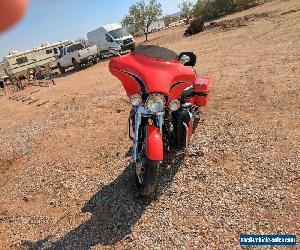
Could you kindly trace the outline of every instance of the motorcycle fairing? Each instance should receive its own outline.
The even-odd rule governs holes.
[[[126,56],[113,58],[110,62],[109,66],[110,72],[121,81],[125,89],[128,96],[136,94],[142,95],[146,93],[160,93],[169,97],[169,100],[178,99],[180,96],[182,91],[189,86],[192,86],[196,79],[193,69],[183,66],[178,60],[164,60],[156,58],[153,58],[141,55],[130,54]]]

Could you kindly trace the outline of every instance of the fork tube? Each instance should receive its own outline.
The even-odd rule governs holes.
[[[139,133],[139,129],[141,122],[141,113],[139,109],[136,110],[135,119],[135,130],[134,135],[133,152],[133,161],[136,162],[137,160],[138,147]]]
[[[157,115],[157,124],[160,130],[162,136],[163,119],[163,115]]]
[[[186,145],[184,146],[188,147],[189,141],[189,128],[187,124],[185,123],[182,124],[184,125],[186,132]]]

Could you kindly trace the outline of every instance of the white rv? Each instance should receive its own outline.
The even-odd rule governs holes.
[[[3,75],[5,75],[5,70],[4,72],[5,67],[4,63],[1,62],[0,65],[0,77]]]
[[[7,56],[3,58],[3,61],[5,66],[5,70],[6,74],[12,77],[21,75],[26,73],[28,69],[49,64],[51,66],[56,60],[59,55],[61,49],[66,46],[71,44],[74,42],[67,40],[69,41],[64,41],[50,45],[47,43],[43,44],[39,47],[34,49],[23,52],[12,52]]]
[[[121,25],[114,23],[115,24],[110,24],[106,25],[88,33],[87,35],[89,46],[92,46],[97,45],[102,54],[103,53],[107,52],[111,49],[115,49],[119,47],[121,51],[125,51],[130,49],[134,49],[135,45],[134,41],[133,36],[128,33]]]

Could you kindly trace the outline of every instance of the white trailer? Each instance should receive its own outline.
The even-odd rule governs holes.
[[[22,74],[26,74],[27,70],[38,66],[42,66],[47,65],[53,66],[56,60],[59,55],[62,48],[73,43],[73,42],[69,40],[67,41],[62,41],[51,45],[47,44],[43,44],[39,47],[34,49],[22,52],[12,52],[7,56],[3,58],[3,60],[5,67],[5,73],[11,77],[16,77]]]
[[[89,46],[92,46],[97,45],[100,52],[103,54],[107,52],[111,49],[117,50],[115,49],[119,47],[119,50],[125,51],[130,49],[134,49],[135,45],[134,41],[133,36],[128,33],[121,25],[115,23],[113,24],[109,24],[92,31],[87,34],[88,42]]]

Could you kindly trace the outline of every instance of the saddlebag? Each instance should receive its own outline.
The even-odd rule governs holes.
[[[197,79],[194,85],[194,99],[195,105],[200,106],[206,106],[208,103],[208,97],[207,97],[211,87],[211,79],[206,77],[202,77],[198,79]]]

